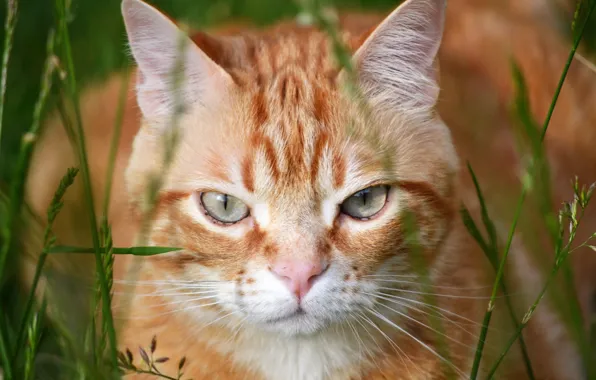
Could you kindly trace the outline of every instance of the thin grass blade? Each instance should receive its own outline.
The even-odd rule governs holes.
[[[172,247],[161,247],[146,246],[142,247],[116,247],[112,248],[113,253],[117,255],[151,256],[182,250],[184,248]],[[95,253],[94,248],[69,246],[56,246],[48,248],[47,253],[51,254],[66,253],[93,254]]]

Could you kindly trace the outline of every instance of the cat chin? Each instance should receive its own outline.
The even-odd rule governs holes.
[[[288,337],[313,336],[329,327],[329,323],[306,313],[296,313],[290,316],[269,321],[257,323],[258,328],[267,332],[283,335]]]

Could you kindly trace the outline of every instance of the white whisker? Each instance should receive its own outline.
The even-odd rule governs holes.
[[[245,316],[241,319],[240,319],[236,326],[235,325],[232,329],[233,333],[228,340],[228,343],[235,340],[239,334],[243,326],[245,321],[248,319],[248,316]],[[237,312],[241,313],[245,309],[241,309]]]
[[[387,287],[378,287],[378,289],[395,291],[398,292],[410,293],[414,294],[435,296],[448,298],[463,299],[473,299],[488,300],[491,298],[488,296],[469,296],[452,294],[432,293],[418,291],[406,289],[393,288]]]
[[[410,274],[406,275],[398,274],[374,274],[372,275],[365,275],[361,277],[366,278],[377,278],[382,277],[401,278],[413,278],[415,279],[420,277],[417,275]]]
[[[388,341],[400,358],[406,369],[412,378],[409,367],[405,361],[404,356],[413,364],[415,365],[411,359],[387,334],[368,317],[362,314],[361,317],[368,323],[378,331]]]
[[[144,316],[134,317],[119,317],[116,319],[129,319],[134,320],[151,319],[156,317],[161,316],[182,312],[195,309],[224,304],[221,302],[213,302],[211,303],[195,305],[188,307],[176,309],[165,311],[161,313],[148,315]]]
[[[468,291],[475,290],[485,290],[491,288],[491,286],[468,287],[445,286],[437,285],[432,285],[433,288],[441,289],[460,290],[464,290]],[[405,284],[409,284],[421,286],[424,284],[422,282],[406,281],[401,280],[381,279],[376,279],[375,281],[392,283]]]
[[[373,334],[371,334],[367,327],[359,320],[364,316],[361,311],[356,314],[356,319],[354,319],[366,332],[372,340],[374,345],[378,348],[378,352],[382,352],[382,350],[376,339]],[[378,364],[375,359],[375,355],[371,355],[371,359],[373,363],[377,369],[381,369],[380,368]]]
[[[393,327],[405,334],[418,343],[434,355],[436,356],[456,371],[457,373],[465,378],[468,378],[466,374],[462,371],[450,361],[446,359],[425,343],[420,340],[414,336],[406,330],[385,317],[380,313],[374,310],[369,308],[368,311],[388,324]]]
[[[216,293],[218,289],[214,289],[212,290],[208,290],[196,292],[182,292],[164,293],[156,292],[145,294],[132,293],[124,292],[113,292],[114,295],[122,295],[135,294],[135,296],[140,297],[166,297],[171,296],[192,295],[205,294]]]
[[[197,333],[201,331],[205,328],[214,324],[229,316],[236,314],[240,314],[239,313],[238,311],[233,311],[213,320],[210,322],[200,327]]]
[[[402,300],[403,301],[412,303],[420,305],[438,310],[453,316],[461,319],[473,325],[477,326],[482,327],[482,323],[473,320],[462,316],[447,309],[442,308],[435,305],[430,304],[417,300],[410,299],[405,297],[401,297],[396,295],[389,294],[382,292],[377,293],[389,298]]]
[[[358,332],[354,326],[350,321],[351,320],[346,320],[346,323],[351,330],[354,335],[354,336],[358,342],[358,350],[361,355],[365,349],[367,352],[368,357],[372,357],[372,355],[370,351],[366,345],[365,345]]]
[[[208,281],[186,280],[136,280],[118,279],[114,279],[113,282],[117,284],[132,285],[179,285],[212,284],[219,284],[224,283],[229,281]]]
[[[441,332],[422,322],[408,315],[388,306],[384,304],[379,303],[384,307],[400,315],[405,318],[414,322],[424,327],[437,334],[446,338],[455,343],[468,348],[474,349],[477,346],[471,346],[467,344],[461,342],[446,334]],[[408,306],[404,304],[394,300],[393,301],[382,296],[376,295],[380,298],[388,301],[396,303],[403,306],[408,307]],[[461,326],[457,326],[463,330],[471,334],[475,339],[475,335],[471,333]],[[373,294],[369,293],[363,293],[368,295],[375,296]],[[418,310],[422,313],[428,314],[428,313]],[[417,310],[414,307],[410,309]]]

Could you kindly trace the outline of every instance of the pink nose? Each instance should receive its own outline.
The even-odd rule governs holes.
[[[302,299],[308,292],[311,288],[315,280],[326,270],[328,266],[327,262],[321,259],[299,261],[301,260],[291,260],[283,259],[276,262],[272,268],[272,272],[278,276],[285,283],[289,290],[297,296],[298,300]]]

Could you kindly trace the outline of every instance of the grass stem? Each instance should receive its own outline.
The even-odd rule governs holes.
[[[18,0],[6,0],[7,14],[4,27],[4,45],[2,57],[2,64],[0,84],[0,143],[2,135],[5,98],[7,83],[8,66],[13,43],[14,32],[17,20],[18,10]]]
[[[8,348],[8,344],[6,334],[4,330],[4,326],[0,325],[0,362],[2,363],[2,367],[0,369],[2,372],[1,374],[3,379],[8,380],[12,380],[12,363],[9,359]]]
[[[522,191],[522,195],[518,201],[515,213],[514,220],[510,229],[508,238],[504,253],[500,260],[492,290],[491,296],[489,302],[483,321],[471,372],[470,379],[474,379],[477,377],[488,330],[495,304],[498,292],[502,287],[502,281],[507,257],[511,247],[516,227],[522,210],[525,197],[525,187]],[[530,378],[534,378],[532,368],[530,362],[528,361],[526,368]],[[513,322],[517,324],[517,320]],[[512,307],[510,310],[513,311]]]
[[[30,160],[40,127],[43,113],[52,83],[52,78],[54,70],[54,53],[55,35],[54,31],[50,31],[47,41],[46,48],[46,58],[43,75],[41,81],[41,88],[38,99],[35,105],[32,125],[28,132],[23,136],[15,170],[11,179],[9,207],[5,224],[2,228],[2,233],[3,241],[0,250],[0,279],[4,278],[4,273],[9,251],[12,244],[12,240],[17,224],[24,200],[25,186],[25,180],[28,172]]]
[[[590,17],[596,7],[596,1],[591,4],[588,14],[579,31],[575,39],[551,102],[548,112],[541,130],[540,141],[542,143],[545,137],[553,114],[562,88],[565,81],[572,62]],[[511,246],[511,241],[515,232],[521,213],[520,211],[526,198],[527,188],[524,186],[518,199],[516,213],[510,231],[509,240],[502,257],[499,266],[499,271],[496,278],[488,308],[484,320],[485,323],[490,322],[490,316],[494,307],[494,292],[500,285],[503,275],[503,268]],[[481,337],[478,344],[472,369],[470,379],[476,379],[484,345],[484,342],[481,331]],[[520,336],[523,329],[527,323],[520,324],[515,335],[516,339]],[[485,336],[488,328],[488,323],[482,327]],[[541,300],[547,288],[544,288],[537,302]],[[494,368],[495,372],[502,358]],[[511,346],[508,346],[503,355],[509,350]],[[532,307],[535,309],[537,303]]]
[[[80,110],[79,99],[74,66],[67,23],[67,17],[68,7],[65,0],[56,0],[56,7],[59,23],[59,33],[60,33],[67,73],[66,82],[68,86],[67,90],[74,108],[75,118],[75,128],[77,140],[77,151],[80,163],[80,168],[83,182],[85,203],[87,208],[91,227],[91,233],[93,245],[95,252],[96,270],[100,285],[102,301],[102,316],[106,321],[108,328],[108,334],[110,358],[114,367],[117,367],[117,349],[116,336],[110,302],[110,297],[108,283],[103,265],[102,252],[96,216],[91,183],[91,177],[88,162],[82,116]]]
[[[117,153],[121,136],[124,114],[128,91],[130,73],[130,69],[126,69],[123,77],[119,94],[118,106],[114,123],[114,129],[110,146],[104,191],[104,198],[102,210],[102,216],[104,220],[107,220],[112,187]]]
[[[48,255],[47,251],[53,246],[55,240],[52,231],[53,224],[63,205],[63,198],[67,190],[73,183],[78,171],[78,169],[70,168],[60,182],[47,211],[47,224],[44,232],[43,245],[43,250],[39,257],[36,265],[36,269],[32,283],[26,303],[25,310],[22,319],[12,357],[14,361],[18,359],[19,350],[23,347],[35,299],[35,295],[40,278]]]

